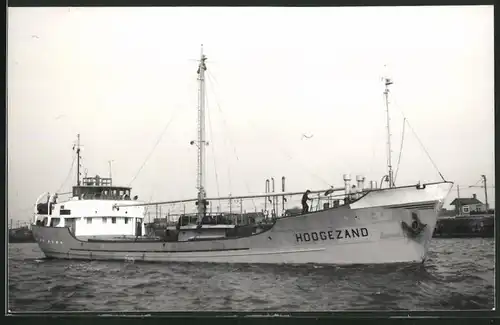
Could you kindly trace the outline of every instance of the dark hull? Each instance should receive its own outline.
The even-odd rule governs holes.
[[[320,264],[350,265],[356,264],[420,263],[425,259],[437,218],[437,208],[451,189],[452,183],[436,183],[423,186],[410,186],[370,192],[351,204],[308,213],[297,216],[287,216],[276,219],[270,228],[255,234],[206,240],[184,241],[135,240],[91,241],[75,237],[68,227],[32,226],[34,236],[45,255],[50,258],[98,260],[126,260],[160,262],[211,262],[215,263]]]

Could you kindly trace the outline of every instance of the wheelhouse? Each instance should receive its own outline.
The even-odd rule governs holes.
[[[73,197],[77,197],[81,200],[131,200],[131,187],[112,186],[112,178],[102,178],[98,176],[92,177],[87,177],[83,178],[81,185],[73,186]],[[138,199],[135,196],[134,199]]]

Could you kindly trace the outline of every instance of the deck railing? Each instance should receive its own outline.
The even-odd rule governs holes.
[[[231,196],[216,198],[207,198],[208,204],[206,213],[208,217],[216,218],[219,216],[231,220],[231,224],[247,224],[249,219],[253,219],[256,222],[270,222],[271,220],[285,216],[302,214],[302,206],[301,201],[303,192],[293,192],[291,193],[275,193],[241,196]],[[197,208],[196,203],[197,199],[180,200],[134,204],[126,206],[147,206],[145,218],[146,223],[167,224],[175,224],[181,216],[191,216],[194,221],[197,217]],[[362,192],[349,193],[347,196],[344,188],[334,188],[330,189],[312,192],[308,195],[310,199],[308,202],[309,212],[313,212],[343,205],[353,200],[362,195]],[[328,191],[328,195],[324,194]]]

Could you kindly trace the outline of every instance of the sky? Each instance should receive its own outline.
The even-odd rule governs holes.
[[[479,185],[480,174],[486,175],[489,185],[494,185],[494,71],[493,6],[434,7],[251,8],[116,8],[8,8],[8,87],[8,215],[15,220],[30,220],[36,198],[44,192],[69,191],[76,181],[72,147],[77,135],[81,135],[83,173],[108,177],[111,168],[114,185],[131,185],[135,194],[147,202],[196,197],[196,148],[188,143],[197,138],[197,66],[202,43],[207,58],[207,191],[209,197],[265,192],[265,179],[275,177],[279,189],[281,177],[285,175],[287,192],[343,186],[342,174],[361,175],[378,182],[387,171],[387,132],[382,76],[389,76],[394,82],[390,90],[392,165],[398,170],[396,185],[442,180],[427,153],[444,177],[460,185],[460,197],[471,197],[474,192],[484,203],[484,189],[468,186]],[[489,205],[494,207],[494,188],[488,188]],[[446,203],[457,196],[454,188]],[[403,116],[408,121],[403,130]],[[302,133],[313,137],[304,140]]]

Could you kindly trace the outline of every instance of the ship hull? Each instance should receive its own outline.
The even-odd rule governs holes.
[[[309,263],[342,265],[359,264],[419,263],[425,260],[436,222],[438,212],[453,183],[434,183],[420,189],[414,186],[370,192],[353,204],[292,217],[278,218],[273,227],[261,233],[247,237],[188,242],[136,241],[84,241],[74,237],[67,227],[56,227],[33,226],[33,234],[41,249],[48,258],[96,260],[118,260],[160,262],[258,263],[277,264],[305,264]],[[414,224],[416,231],[409,229]]]

